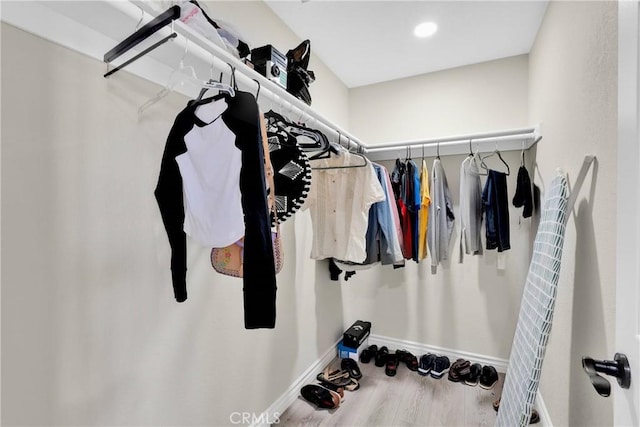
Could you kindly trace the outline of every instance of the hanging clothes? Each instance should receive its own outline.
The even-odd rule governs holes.
[[[379,261],[383,265],[388,265],[402,260],[403,258],[395,228],[392,209],[388,201],[394,194],[388,194],[387,180],[389,180],[388,171],[382,166],[374,163],[373,167],[384,194],[384,200],[377,202],[370,207],[369,214],[369,220],[367,232],[367,257],[364,264],[371,264]]]
[[[236,136],[221,119],[222,113],[228,108],[225,99],[220,99],[203,105],[194,112],[195,125],[183,136],[187,151],[175,157],[183,183],[185,220],[183,229],[187,235],[204,247],[226,247],[244,236],[244,225],[240,186],[240,173],[242,165],[242,152],[234,144]]]
[[[491,250],[496,249],[500,252],[510,249],[510,241],[509,218],[507,188],[507,176],[505,173],[493,170],[489,170],[482,197],[486,214],[486,249]]]
[[[396,203],[401,232],[400,237],[402,253],[405,259],[411,259],[412,243],[412,236],[410,231],[411,223],[407,206],[407,193],[408,189],[407,178],[407,165],[399,159],[396,159],[395,166],[390,178]]]
[[[434,275],[437,271],[437,267],[441,261],[448,259],[448,250],[453,230],[455,218],[453,211],[453,205],[445,173],[439,158],[435,158],[431,173],[431,200],[429,217],[428,238],[428,245],[431,256],[431,270]]]
[[[421,203],[420,174],[419,168],[413,160],[409,159],[407,162],[407,179],[411,181],[410,190],[409,208],[411,225],[412,240],[411,251],[411,257],[415,262],[419,262],[419,215]]]
[[[181,302],[187,300],[186,273],[187,268],[186,255],[185,212],[184,195],[192,191],[183,187],[190,186],[190,181],[183,181],[176,157],[187,152],[186,136],[196,125],[203,127],[207,125],[196,116],[198,106],[224,99],[228,106],[220,117],[235,136],[235,145],[241,152],[241,166],[239,183],[244,224],[244,271],[243,284],[245,329],[273,328],[275,324],[275,309],[276,287],[275,271],[264,167],[264,153],[260,134],[258,106],[253,94],[237,91],[235,97],[220,95],[197,102],[190,102],[184,110],[178,114],[169,135],[163,156],[155,193],[172,251],[171,263],[172,279],[176,301]],[[231,180],[231,185],[237,181]]]
[[[367,159],[365,167],[347,167],[361,165],[365,158],[341,148],[338,154],[325,159],[312,161],[313,174],[311,187],[306,206],[310,209],[313,231],[313,240],[311,258],[316,259],[334,258],[355,263],[362,263],[366,258],[366,235],[370,207],[375,203],[384,200],[385,196],[371,163]]]
[[[422,158],[420,176],[420,199],[419,228],[418,243],[419,241],[418,254],[418,259],[421,260],[427,257],[427,233],[429,213],[429,206],[431,202],[429,188],[429,177],[426,160]]]
[[[464,254],[482,254],[481,230],[483,206],[482,195],[482,190],[479,170],[473,156],[467,156],[461,165],[460,170],[460,233],[459,256],[459,262],[462,263]]]
[[[533,210],[533,198],[531,181],[527,170],[522,164],[518,170],[516,191],[512,201],[512,202],[515,207],[523,207],[523,217],[528,218],[532,216]]]

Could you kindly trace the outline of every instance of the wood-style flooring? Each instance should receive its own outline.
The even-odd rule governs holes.
[[[344,399],[339,408],[333,410],[319,409],[299,396],[297,400],[280,416],[278,426],[456,426],[494,426],[497,414],[492,407],[492,402],[500,397],[505,374],[500,374],[500,380],[492,390],[486,390],[478,386],[473,387],[449,381],[446,374],[440,379],[420,376],[417,372],[409,371],[402,362],[395,377],[386,376],[384,367],[376,367],[373,361],[368,364],[358,363],[364,377],[360,380],[360,388],[354,392],[345,391]],[[339,368],[339,358],[331,363],[335,368]]]

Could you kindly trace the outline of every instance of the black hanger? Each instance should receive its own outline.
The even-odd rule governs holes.
[[[167,25],[180,17],[180,7],[176,5],[171,7],[136,31],[109,51],[104,56],[103,61],[109,65],[113,61]],[[169,40],[178,36],[173,31],[170,35],[157,42],[140,53],[104,74],[105,79],[151,51],[155,49]]]
[[[510,169],[508,164],[502,157],[500,151],[496,148],[494,151],[483,157],[481,157],[481,162],[480,164],[482,168],[488,171],[489,169],[485,163],[485,159],[486,159],[496,154],[497,154],[499,158],[506,167],[507,169],[506,175],[510,175]]]
[[[437,147],[437,156],[436,156],[439,161],[440,159],[440,155],[439,148],[440,144],[439,141],[435,144],[437,144],[436,149]]]
[[[368,165],[368,160],[362,155],[358,153],[354,153],[350,151],[351,143],[350,138],[347,137],[348,143],[348,148],[342,147],[340,139],[341,139],[341,133],[336,130],[338,134],[339,141],[338,142],[338,146],[342,149],[346,151],[350,154],[362,158],[363,162],[360,164],[341,166],[317,167],[312,167],[313,170],[341,169],[365,167]],[[335,153],[340,153],[334,148],[332,148]],[[312,160],[311,156],[308,160]]]

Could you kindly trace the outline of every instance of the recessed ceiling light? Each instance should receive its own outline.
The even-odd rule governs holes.
[[[436,33],[438,28],[436,23],[432,22],[424,22],[417,25],[414,29],[414,35],[419,38],[424,38],[429,37]]]

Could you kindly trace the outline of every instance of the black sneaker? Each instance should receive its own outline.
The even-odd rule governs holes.
[[[418,369],[418,373],[423,376],[427,376],[432,371],[437,355],[428,353],[420,357]]]
[[[442,378],[443,375],[448,372],[450,365],[449,359],[445,356],[438,356],[435,360],[434,366],[431,370],[430,374],[432,378],[438,379]]]
[[[479,380],[480,386],[481,388],[489,390],[493,388],[498,381],[498,375],[496,370],[493,366],[485,365],[482,370]]]

